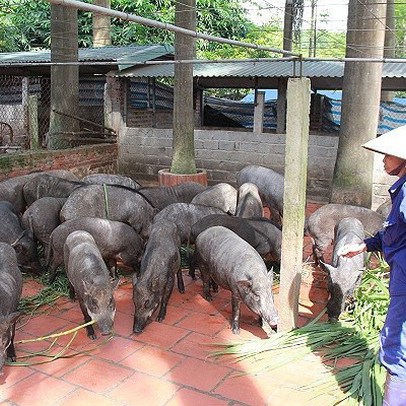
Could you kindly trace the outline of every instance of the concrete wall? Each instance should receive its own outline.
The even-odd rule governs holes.
[[[257,164],[271,168],[281,173],[284,173],[284,135],[278,135],[266,133],[255,134],[251,132],[211,130],[195,130],[195,150],[197,166],[207,170],[209,183],[226,182],[235,183],[235,173],[248,164]],[[119,142],[119,171],[135,178],[157,179],[157,171],[170,166],[172,154],[172,130],[166,129],[125,128],[120,131]],[[309,145],[308,196],[309,200],[324,202],[328,200],[330,186],[333,173],[338,137],[334,136],[321,136],[311,135]]]
[[[265,133],[256,134],[251,132],[241,131],[206,130],[195,130],[195,151],[197,166],[207,170],[209,183],[225,182],[234,183],[236,171],[249,164],[257,164],[271,168],[281,173],[284,173],[284,135]],[[157,180],[157,173],[159,169],[170,167],[172,152],[172,129],[134,128],[123,127],[120,131],[118,148],[119,172],[131,176],[136,179]],[[327,203],[329,199],[331,185],[338,143],[338,136],[326,135],[310,135],[307,192],[307,198],[312,201]],[[377,153],[375,157],[373,210],[388,198],[387,188],[396,179],[385,174],[383,170],[382,157]]]

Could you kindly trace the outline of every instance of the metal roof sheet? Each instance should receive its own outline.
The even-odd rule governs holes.
[[[173,54],[174,50],[171,45],[145,45],[141,46],[136,45],[119,47],[114,46],[93,48],[83,48],[79,49],[78,60],[91,63],[91,61],[103,61],[132,62],[136,63],[150,60],[167,55]],[[4,64],[33,63],[42,63],[51,62],[51,54],[50,50],[43,50],[41,51],[20,52],[6,53],[0,53],[0,65]]]
[[[241,62],[199,63],[194,65],[194,77],[200,77],[291,77],[299,74],[299,62],[277,60],[279,61]],[[344,74],[344,62],[336,61],[303,61],[302,71],[302,75],[308,77],[332,77],[342,78]],[[161,64],[159,65],[151,65],[137,66],[126,69],[121,72],[115,72],[109,73],[113,76],[126,77],[174,77],[174,64]],[[383,77],[406,77],[406,63],[387,62],[383,64]]]

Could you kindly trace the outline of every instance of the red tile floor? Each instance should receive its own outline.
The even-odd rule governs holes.
[[[264,331],[255,324],[255,316],[243,306],[241,320],[241,334],[237,337],[230,332],[229,321],[231,313],[230,292],[220,289],[210,304],[203,298],[201,280],[192,281],[185,271],[186,294],[181,294],[175,289],[169,303],[167,318],[161,323],[152,321],[140,335],[132,334],[133,309],[131,280],[125,276],[116,293],[117,312],[115,319],[115,335],[106,343],[106,337],[99,336],[94,342],[88,339],[83,328],[79,331],[74,341],[69,344],[72,335],[60,337],[52,347],[52,340],[27,342],[20,341],[69,330],[83,323],[83,317],[77,304],[61,297],[50,306],[45,306],[42,313],[24,317],[18,324],[15,342],[18,361],[36,364],[24,366],[5,366],[0,381],[0,401],[2,405],[36,406],[56,405],[173,406],[261,405],[276,406],[330,405],[333,399],[329,394],[315,400],[312,391],[303,391],[302,386],[316,381],[329,370],[317,355],[312,355],[275,370],[257,375],[243,373],[250,368],[250,361],[234,362],[231,357],[215,358],[209,356],[214,349],[211,344],[252,339],[258,340],[266,337]],[[324,306],[326,299],[324,275],[309,265],[303,275],[300,304],[300,324],[314,317]],[[50,359],[44,357],[24,358],[31,351],[59,354],[68,344],[68,349],[61,355],[68,356],[80,351],[79,355],[57,359],[41,364],[37,362]],[[38,292],[43,286],[35,281],[27,281],[22,295],[29,296]],[[304,258],[309,257],[311,248],[309,242],[305,237],[304,244]],[[310,205],[307,211],[311,211],[315,208]]]

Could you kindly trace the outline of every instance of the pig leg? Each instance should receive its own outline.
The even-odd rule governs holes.
[[[84,317],[84,322],[87,323],[91,321],[92,320],[88,313],[87,309],[85,305],[82,300],[79,299],[79,302],[82,313]],[[88,325],[90,326],[86,326],[87,334],[89,338],[93,340],[96,339],[96,336],[92,325]]]
[[[75,291],[73,286],[70,282],[69,285],[69,296],[70,300],[75,301]]]
[[[109,259],[107,262],[108,267],[110,274],[113,279],[116,279],[117,275],[116,271],[117,269],[117,264],[115,259]]]
[[[7,349],[7,357],[8,361],[13,362],[17,361],[16,360],[16,355],[14,345],[15,328],[15,324],[13,324],[12,328],[11,326],[10,343]]]
[[[239,323],[240,313],[240,309],[241,301],[236,295],[232,294],[232,321],[231,323],[232,331],[235,335],[240,333]]]
[[[325,249],[321,248],[317,243],[318,242],[314,242],[313,245],[313,256],[315,263],[316,267],[320,265],[320,261],[325,262],[324,260],[324,256],[323,256]]]
[[[49,277],[49,282],[52,283],[55,281],[56,275],[56,271],[59,265],[63,262],[59,261],[53,257],[50,262],[49,267],[48,265]]]
[[[213,278],[210,278],[209,284],[211,288],[213,291],[213,292],[217,293],[218,291],[218,285],[214,280]]]
[[[196,280],[197,279],[196,274],[196,257],[195,253],[193,253],[190,258],[189,265],[189,276],[194,280]]]
[[[210,273],[207,266],[201,262],[199,265],[200,270],[201,274],[201,278],[203,282],[203,287],[204,295],[207,301],[212,301],[213,299],[210,293],[210,279],[211,281]]]
[[[167,283],[165,287],[161,301],[161,304],[158,316],[157,315],[156,321],[160,322],[163,321],[166,315],[167,309],[167,305],[174,286],[174,275],[171,275],[168,279]]]
[[[178,291],[183,294],[184,292],[185,294],[185,286],[184,284],[182,271],[180,268],[177,272],[177,281]]]

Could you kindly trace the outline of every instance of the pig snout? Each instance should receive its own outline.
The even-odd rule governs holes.
[[[97,325],[99,330],[102,335],[109,335],[112,333],[114,320],[113,321],[113,316],[109,315],[107,316],[103,316],[96,319]]]
[[[138,317],[136,318],[134,318],[133,331],[133,332],[137,334],[142,333],[145,327],[147,321],[146,317],[144,320]]]
[[[276,331],[278,322],[278,318],[276,314],[271,314],[273,315],[267,315],[261,318],[267,322],[267,323],[271,328],[272,330]]]
[[[44,268],[43,268],[38,260],[30,263],[26,265],[22,265],[22,268],[25,268],[31,270],[37,274],[41,275],[44,274]]]

